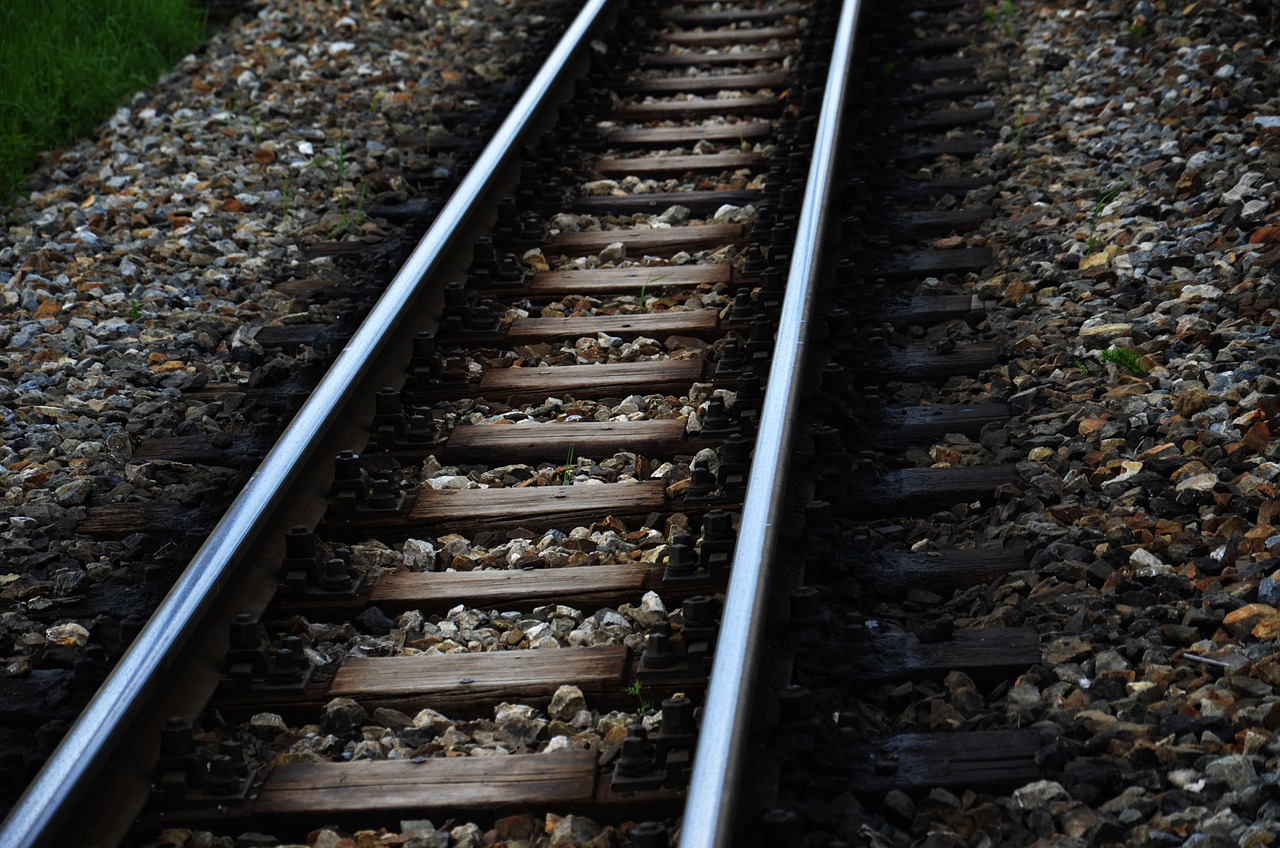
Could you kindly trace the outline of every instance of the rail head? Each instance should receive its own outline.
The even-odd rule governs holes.
[[[356,393],[351,389],[378,376],[370,362],[387,349],[395,330],[408,322],[416,311],[405,306],[424,297],[420,283],[447,270],[460,249],[469,249],[468,227],[482,198],[493,195],[500,174],[513,166],[520,151],[550,119],[548,109],[586,60],[591,40],[616,12],[621,0],[587,0],[527,89],[373,309],[208,538],[94,698],[0,826],[0,848],[42,848],[46,846],[116,844],[138,811],[110,809],[120,790],[111,783],[147,780],[143,769],[121,751],[140,728],[156,721],[157,677],[172,663],[176,651],[193,648],[225,588],[241,581],[252,567],[241,553],[246,542],[262,537],[263,529],[291,498],[289,491],[303,475],[299,469],[305,448],[340,426],[350,426]],[[104,763],[110,758],[124,758],[130,767],[110,774]],[[206,668],[197,671],[216,680],[216,664],[205,657]]]
[[[764,641],[764,610],[767,604],[795,420],[799,410],[800,386],[817,277],[841,126],[849,89],[860,0],[845,0],[841,9],[805,192],[769,376],[722,618],[681,831],[680,848],[728,848],[736,843],[737,814],[757,663]]]

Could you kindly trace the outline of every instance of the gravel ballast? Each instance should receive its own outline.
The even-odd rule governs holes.
[[[938,681],[884,684],[874,707],[859,699],[856,682],[826,678],[822,698],[840,692],[831,721],[856,737],[1023,728],[1039,732],[1042,779],[1000,796],[936,790],[922,797],[891,791],[879,805],[833,788],[821,802],[797,801],[812,829],[850,845],[1226,846],[1275,844],[1280,828],[1274,773],[1280,760],[1280,676],[1276,485],[1280,478],[1278,301],[1280,126],[1274,7],[1263,3],[1016,3],[989,16],[990,41],[969,51],[995,73],[1001,141],[962,172],[995,176],[998,189],[978,199],[998,212],[977,234],[933,246],[990,246],[996,265],[968,278],[963,290],[1000,303],[973,333],[1003,343],[1008,360],[979,379],[952,379],[931,401],[1007,400],[1015,417],[972,440],[952,437],[880,462],[920,466],[1016,463],[1017,482],[1000,490],[992,511],[968,503],[922,519],[845,524],[878,542],[918,551],[1027,545],[1030,566],[973,589],[936,593],[920,586],[902,600],[852,603],[873,636],[881,634],[1032,626],[1041,638],[1042,660],[1017,678],[994,685],[955,671]],[[859,553],[853,553],[847,587],[858,598]]]

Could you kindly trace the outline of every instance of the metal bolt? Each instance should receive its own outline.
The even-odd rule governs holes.
[[[784,290],[784,286],[782,274],[780,270],[772,265],[763,270],[760,276],[760,280],[762,295],[766,294],[772,297],[782,296]]]
[[[259,634],[258,623],[250,613],[241,613],[236,615],[230,626],[229,644],[232,650],[251,650],[257,648],[259,644]]]
[[[749,450],[749,442],[740,434],[735,433],[728,436],[721,448],[722,468],[727,464],[743,464],[748,460]]]
[[[741,368],[743,360],[743,356],[741,348],[736,338],[730,337],[722,347],[718,364],[718,369],[726,371],[736,371]]]
[[[628,727],[627,735],[622,744],[619,756],[615,766],[615,773],[623,777],[631,777],[643,775],[651,769],[653,760],[647,735],[642,724],[633,721]]]
[[[707,626],[715,624],[715,599],[709,595],[699,595],[690,597],[683,602],[681,609],[686,629],[692,626]]]
[[[692,575],[696,571],[697,561],[692,548],[687,544],[672,543],[668,549],[668,557],[666,569],[667,576],[674,577],[684,577]]]
[[[693,734],[697,729],[693,718],[694,710],[692,702],[688,697],[679,696],[662,701],[662,713],[663,719],[662,730],[663,734],[682,735]]]
[[[707,402],[707,408],[703,415],[702,422],[704,430],[722,430],[727,429],[731,426],[722,395],[713,395]]]
[[[685,495],[692,498],[704,498],[710,495],[716,486],[715,476],[710,470],[705,461],[696,461],[691,468],[690,482]]]
[[[346,563],[341,558],[332,558],[325,561],[319,581],[322,588],[329,591],[341,591],[351,588],[352,578]]]
[[[419,358],[425,358],[433,356],[438,352],[434,334],[428,331],[423,331],[418,333],[413,337],[412,344],[412,355],[415,360]]]
[[[465,307],[467,302],[467,292],[465,284],[459,281],[451,281],[446,286],[444,290],[444,308],[447,310],[457,310]]]
[[[296,655],[291,648],[281,648],[276,654],[271,668],[268,673],[268,680],[274,684],[288,684],[301,682],[305,671],[305,660]]]
[[[668,834],[664,826],[656,822],[644,822],[633,828],[630,835],[632,848],[669,848],[670,844]]]
[[[703,541],[723,541],[733,538],[732,519],[730,514],[723,510],[711,510],[704,515],[702,526]]]
[[[224,740],[219,743],[219,753],[228,757],[235,771],[235,773],[242,776],[248,774],[248,765],[244,756],[244,746],[240,741],[232,739],[230,740]]]
[[[402,411],[400,391],[390,386],[381,388],[375,395],[375,413],[381,415],[399,415]]]
[[[759,376],[753,373],[745,373],[738,376],[737,381],[737,402],[740,406],[746,403],[757,407],[762,397],[761,382]]]
[[[191,754],[194,750],[194,737],[191,725],[180,716],[170,716],[161,731],[161,756],[170,757],[178,757]]]
[[[655,624],[655,628],[647,635],[641,659],[641,666],[647,669],[657,669],[668,668],[676,664],[678,659],[671,647],[668,635],[664,632],[659,631]]]
[[[754,303],[750,295],[750,290],[746,288],[740,288],[736,293],[728,318],[731,321],[746,321],[751,319],[755,312]]]
[[[237,792],[240,787],[240,781],[230,757],[225,754],[217,754],[210,758],[208,765],[208,771],[204,776],[201,788],[207,793],[217,795],[229,795]]]
[[[496,278],[496,283],[507,285],[523,283],[524,275],[523,267],[514,255],[508,254],[501,260]]]
[[[394,509],[399,505],[400,491],[395,481],[386,477],[379,477],[372,480],[368,503],[369,507],[379,509]]]
[[[335,480],[348,481],[361,479],[362,467],[360,456],[352,450],[347,449],[340,452],[335,458]]]
[[[491,264],[495,259],[495,253],[493,239],[487,235],[482,235],[475,239],[473,243],[473,254],[472,261],[473,265],[480,264]]]
[[[412,442],[419,442],[430,441],[433,435],[433,430],[430,419],[426,415],[417,414],[410,417],[406,431],[406,438]]]

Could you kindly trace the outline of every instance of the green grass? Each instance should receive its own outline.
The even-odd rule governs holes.
[[[635,698],[637,702],[638,711],[642,714],[648,714],[653,708],[653,704],[644,696],[642,688],[642,683],[639,679],[628,686],[624,687],[623,691]]]
[[[1138,175],[1134,175],[1101,195],[1095,203],[1090,217],[1088,239],[1085,253],[1090,256],[1096,247],[1097,243],[1096,231],[1103,211],[1107,205],[1132,184],[1134,183]]]
[[[1101,352],[1102,359],[1113,364],[1135,376],[1144,376],[1149,372],[1142,360],[1141,354],[1136,350],[1129,348],[1113,346]]]
[[[39,152],[81,138],[137,90],[150,84],[204,38],[204,14],[189,7],[186,0],[5,0],[0,3],[0,200],[11,197]]]

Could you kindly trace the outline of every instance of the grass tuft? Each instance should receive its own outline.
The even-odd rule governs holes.
[[[1141,355],[1135,349],[1113,346],[1101,352],[1102,359],[1113,364],[1135,376],[1143,376],[1147,374],[1148,370],[1142,359]]]
[[[1097,246],[1097,228],[1104,210],[1119,194],[1135,182],[1138,175],[1134,175],[1102,194],[1095,203],[1090,217],[1088,239],[1085,254],[1090,256]]]
[[[0,200],[6,199],[17,189],[38,152],[82,137],[123,102],[127,95],[150,84],[204,38],[205,17],[182,0],[6,0],[0,4]]]

